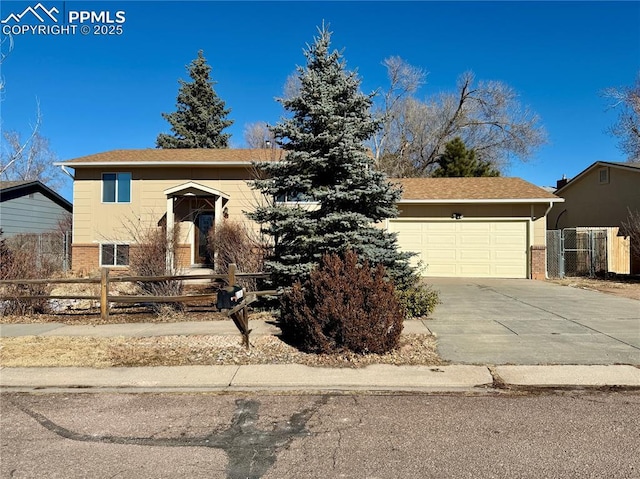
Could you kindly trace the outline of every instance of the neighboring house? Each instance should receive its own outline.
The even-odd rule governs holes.
[[[567,228],[609,228],[609,251],[613,246],[618,260],[609,258],[609,271],[630,273],[640,272],[640,260],[631,258],[630,266],[629,241],[624,242],[619,236],[625,233],[620,228],[629,215],[629,211],[640,211],[640,164],[597,161],[570,180],[559,180],[555,194],[565,199],[564,203],[554,205],[547,219],[547,229],[552,230],[561,230]],[[622,246],[627,251],[621,252]]]
[[[39,181],[0,181],[0,227],[5,237],[28,233],[44,233],[53,231],[58,229],[59,222],[68,214],[72,213],[72,204]]]
[[[640,212],[640,164],[620,163],[597,161],[569,181],[560,179],[555,194],[566,201],[561,204],[556,204],[549,214],[547,220],[547,229],[561,229],[571,227],[620,227],[623,221],[627,220],[629,209]]]
[[[282,150],[194,149],[147,149],[143,150],[116,150],[66,161],[59,164],[75,170],[74,203],[73,264],[75,270],[89,272],[101,266],[126,266],[131,239],[129,232],[132,226],[143,228],[163,224],[176,224],[179,229],[178,249],[175,260],[178,267],[187,267],[204,263],[206,256],[206,233],[211,226],[228,218],[248,222],[244,214],[265,200],[247,184],[257,175],[252,162],[279,160]],[[399,201],[400,217],[386,222],[383,226],[398,233],[400,248],[416,252],[426,267],[425,274],[432,276],[463,276],[545,278],[546,213],[559,198],[521,179],[499,178],[426,178],[394,180],[404,187],[403,199]]]

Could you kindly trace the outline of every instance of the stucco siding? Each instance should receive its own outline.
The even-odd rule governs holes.
[[[57,230],[59,221],[62,219],[67,211],[59,205],[52,201],[40,192],[35,192],[33,194],[11,199],[0,203],[0,228],[2,228],[4,236],[8,237],[23,233],[42,233]]]

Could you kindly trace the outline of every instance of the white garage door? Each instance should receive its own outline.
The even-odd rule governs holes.
[[[419,253],[415,261],[421,260],[427,268],[423,275],[439,277],[476,277],[527,278],[527,223],[523,221],[454,221],[390,220],[389,230],[398,233],[398,242],[402,250]]]

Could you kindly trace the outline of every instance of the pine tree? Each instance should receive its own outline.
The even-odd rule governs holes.
[[[489,162],[477,159],[473,149],[468,150],[461,138],[457,137],[445,144],[445,151],[438,161],[439,166],[433,173],[432,177],[491,177],[500,176],[499,171],[493,168]]]
[[[306,67],[298,67],[300,90],[293,97],[278,100],[292,114],[271,129],[286,154],[283,161],[259,164],[266,177],[254,182],[254,188],[275,201],[248,215],[261,225],[261,230],[273,239],[273,253],[266,263],[277,286],[291,285],[297,279],[305,279],[326,253],[341,253],[350,249],[372,264],[383,264],[398,283],[407,282],[413,273],[408,263],[409,254],[399,252],[395,236],[378,226],[385,219],[397,216],[396,202],[402,193],[388,181],[385,175],[374,168],[373,159],[363,143],[380,127],[370,113],[372,97],[359,92],[360,82],[355,72],[348,72],[341,54],[336,51],[330,52],[330,33],[323,26],[313,45],[305,51]],[[283,205],[283,197],[296,202]]]
[[[217,95],[213,87],[215,83],[210,77],[211,68],[207,63],[201,49],[196,57],[188,67],[189,75],[193,81],[187,82],[181,79],[179,80],[180,86],[177,98],[177,111],[172,113],[163,113],[162,116],[170,123],[173,134],[159,133],[155,144],[159,148],[227,148],[230,134],[222,133],[223,129],[230,126],[234,121],[226,119],[231,109],[225,109],[225,103]]]

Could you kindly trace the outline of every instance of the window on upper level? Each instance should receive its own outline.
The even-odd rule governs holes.
[[[129,203],[131,200],[131,173],[102,173],[102,203]]]

